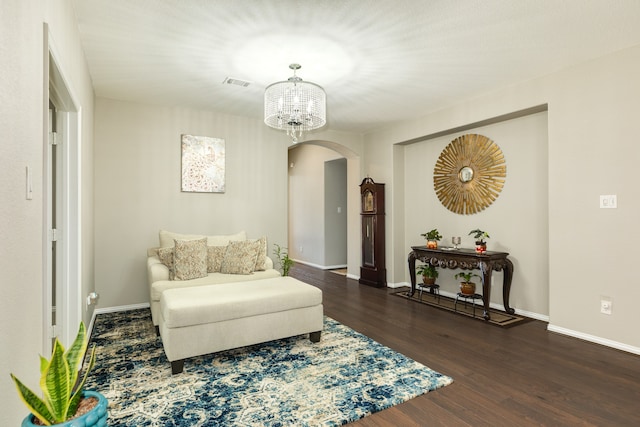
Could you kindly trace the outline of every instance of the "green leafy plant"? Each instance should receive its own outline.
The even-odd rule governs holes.
[[[416,273],[423,276],[431,278],[438,278],[439,274],[439,273],[436,268],[436,267],[429,264],[423,264],[419,266],[418,266],[416,270]]]
[[[470,231],[468,235],[472,235],[473,234],[474,239],[479,243],[485,243],[485,239],[490,237],[488,233],[479,229],[475,229]]]
[[[463,279],[462,282],[467,283],[471,283],[472,278],[475,277],[480,278],[480,276],[474,273],[470,272],[458,272],[454,277],[458,279]]]
[[[54,343],[52,354],[50,361],[40,355],[40,386],[43,393],[43,398],[39,397],[11,373],[11,377],[15,383],[21,399],[35,417],[39,419],[44,425],[61,424],[74,416],[82,397],[83,388],[89,373],[95,363],[95,345],[91,351],[89,364],[81,380],[79,382],[79,373],[88,343],[85,326],[81,321],[78,333],[70,348],[66,351],[57,338]]]
[[[294,262],[288,255],[287,249],[286,247],[282,247],[278,244],[274,244],[275,247],[273,252],[276,257],[279,264],[281,268],[283,276],[288,276],[291,266],[293,266]]]
[[[442,239],[442,236],[437,229],[433,229],[433,230],[420,234],[427,240],[429,240],[438,241]]]

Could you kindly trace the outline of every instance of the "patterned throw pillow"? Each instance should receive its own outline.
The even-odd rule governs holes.
[[[251,274],[254,270],[256,263],[256,258],[259,251],[260,241],[230,241],[227,247],[221,266],[221,273],[230,274]]]
[[[266,237],[264,236],[257,240],[260,244],[260,245],[256,259],[256,263],[253,271],[264,271],[266,267],[265,266],[265,258],[267,255],[267,244]]]
[[[174,247],[168,248],[158,248],[157,253],[160,260],[162,264],[168,267],[169,273],[169,280],[174,280],[174,273],[175,275],[174,266]]]
[[[175,240],[174,257],[175,280],[189,280],[207,276],[207,240],[206,237],[196,240]]]
[[[226,252],[227,246],[207,246],[207,272],[209,273],[220,272],[222,262],[224,258]]]

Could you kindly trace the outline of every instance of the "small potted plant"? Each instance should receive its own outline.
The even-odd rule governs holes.
[[[423,279],[423,283],[426,285],[431,285],[435,284],[435,281],[439,275],[439,273],[436,268],[436,267],[429,264],[424,264],[417,267],[416,272],[417,274],[422,275]]]
[[[455,279],[462,279],[460,285],[460,292],[465,295],[471,295],[475,294],[476,287],[475,283],[471,281],[473,277],[479,278],[480,276],[474,273],[470,272],[460,272],[455,275]]]
[[[90,427],[107,425],[107,399],[99,392],[82,390],[95,361],[95,346],[91,351],[88,365],[81,380],[79,376],[88,342],[84,323],[80,322],[78,333],[71,347],[66,351],[57,338],[54,343],[52,354],[50,361],[40,356],[40,369],[41,377],[40,382],[43,398],[34,393],[11,373],[11,377],[14,381],[21,399],[31,412],[22,422],[21,427],[30,427],[40,425],[71,426],[83,426]]]
[[[485,239],[490,237],[488,233],[479,229],[474,229],[469,232],[469,235],[473,235],[475,240],[476,250],[477,253],[482,254],[486,252],[486,243]]]
[[[427,248],[432,249],[437,249],[438,245],[438,241],[442,239],[442,236],[437,229],[432,229],[432,230],[425,233],[422,233],[421,236],[425,238],[427,241]]]
[[[289,271],[294,262],[288,255],[287,248],[284,248],[277,244],[274,244],[275,247],[273,252],[277,259],[279,263],[282,270],[282,276],[289,276]]]

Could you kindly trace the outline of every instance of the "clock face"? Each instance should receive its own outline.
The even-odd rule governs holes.
[[[363,198],[363,212],[373,212],[374,208],[374,198],[373,193],[369,190],[368,190],[364,193]]]

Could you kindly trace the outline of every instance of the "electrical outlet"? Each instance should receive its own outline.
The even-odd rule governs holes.
[[[99,298],[99,294],[95,292],[91,292],[87,297],[87,306],[96,305]]]
[[[616,209],[617,207],[617,195],[600,195],[600,208],[609,209]]]
[[[604,299],[602,300],[601,301],[601,312],[602,314],[611,315],[612,313],[612,303],[610,300],[606,300]]]

